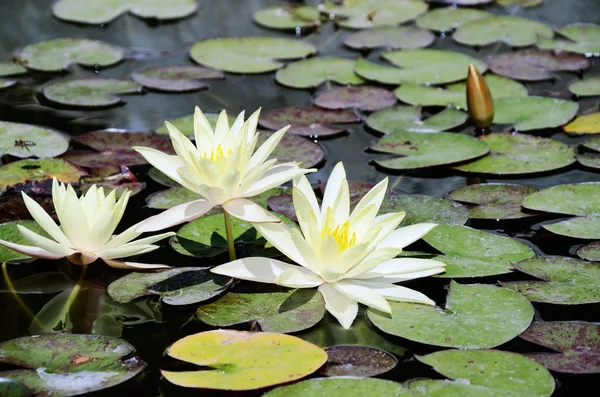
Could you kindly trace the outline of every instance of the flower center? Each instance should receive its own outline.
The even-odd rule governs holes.
[[[208,159],[213,162],[219,159],[224,157],[226,158],[230,156],[232,152],[232,148],[228,149],[227,152],[224,152],[223,148],[220,144],[215,148],[213,149],[209,152],[205,152],[202,157]]]
[[[337,225],[334,229],[328,228],[324,229],[322,235],[322,239],[327,235],[332,236],[336,241],[340,252],[355,244],[356,242],[356,233],[349,234],[349,221],[347,221],[341,225]]]

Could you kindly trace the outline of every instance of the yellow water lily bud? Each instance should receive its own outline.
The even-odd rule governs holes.
[[[494,102],[486,82],[484,78],[474,65],[470,63],[469,68],[467,82],[467,105],[469,115],[478,127],[485,128],[491,126],[494,118]]]

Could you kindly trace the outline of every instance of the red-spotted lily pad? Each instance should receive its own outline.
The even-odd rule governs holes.
[[[337,87],[320,93],[315,99],[314,104],[320,107],[330,109],[336,109],[357,108],[366,111],[377,111],[394,105],[397,101],[394,93],[383,88],[372,86],[357,86],[353,87]]]
[[[15,157],[24,158],[35,156],[40,158],[53,157],[60,155],[69,149],[69,138],[58,131],[32,125],[0,121],[0,155],[8,154]]]
[[[595,240],[600,239],[600,216],[587,216],[585,217],[576,217],[550,224],[546,224],[542,225],[543,228],[555,234],[568,237],[580,239],[588,239]]]
[[[16,225],[21,225],[34,232],[47,237],[46,233],[34,220],[19,220],[6,223],[0,224],[0,238],[3,240],[24,245],[32,245],[20,232]],[[34,260],[29,256],[22,254],[1,245],[0,250],[0,263],[19,263]],[[18,198],[22,201],[21,197]]]
[[[255,13],[253,17],[254,21],[259,25],[267,28],[279,30],[285,30],[302,31],[316,28],[321,24],[319,11],[316,7],[308,5],[303,5],[297,6],[290,5],[286,6],[278,6],[265,8]]]
[[[66,69],[73,64],[97,68],[111,66],[121,61],[124,55],[122,49],[107,43],[100,41],[84,39],[57,39],[35,43],[27,46],[17,52],[15,56],[27,69],[46,72],[54,72]]]
[[[338,345],[325,349],[328,355],[328,360],[324,367],[321,369],[320,374],[327,376],[344,376],[367,377],[376,376],[388,372],[397,366],[398,362],[395,356],[385,351],[366,346],[354,345]]]
[[[60,334],[34,335],[10,340],[0,344],[0,361],[27,368],[0,372],[0,377],[8,378],[19,382],[31,389],[37,396],[51,396],[64,397],[82,394],[105,389],[118,385],[134,377],[146,367],[146,363],[134,354],[136,349],[124,340],[98,335],[74,334]]]
[[[406,0],[399,2],[395,0],[356,0],[349,2],[348,1],[340,3],[333,0],[329,0],[319,5],[321,12],[327,15],[333,15],[336,19],[336,23],[341,26],[347,28],[358,29],[371,28],[384,25],[397,25],[414,19],[425,12],[428,7],[426,3],[421,0]]]
[[[452,36],[454,40],[462,44],[467,45],[479,46],[491,44],[495,42],[502,42],[513,47],[525,47],[536,43],[539,38],[552,38],[554,34],[552,28],[543,23],[517,16],[497,15],[474,20],[467,22],[460,26]]]
[[[600,193],[600,183],[589,182],[589,183],[566,184],[554,186],[544,189],[525,198],[523,202],[523,207],[529,210],[571,215],[590,216],[600,216],[600,202],[598,202],[598,196]]]
[[[344,45],[354,49],[369,49],[381,47],[391,50],[402,49],[411,49],[427,47],[435,41],[435,35],[426,30],[410,26],[402,26],[398,27],[384,27],[373,29],[363,30],[347,36],[344,41]]]
[[[170,382],[183,387],[228,390],[251,390],[293,381],[311,374],[320,368],[327,361],[327,353],[320,348],[297,337],[288,335],[269,332],[247,332],[228,330],[214,330],[191,335],[177,341],[166,350],[168,356],[198,366],[197,370],[177,372],[161,370],[162,375]]]
[[[576,83],[572,84],[568,89],[574,94],[585,97],[588,96],[600,96],[600,76],[596,76],[594,77],[590,77]]]
[[[116,106],[124,101],[118,96],[128,94],[137,94],[141,93],[141,87],[136,83],[131,81],[105,78],[83,78],[79,79],[67,79],[51,82],[45,85],[42,89],[42,93],[48,100],[62,105],[78,107],[105,107]]]
[[[270,391],[263,395],[263,397],[317,397],[350,396],[389,397],[389,396],[400,397],[413,397],[411,391],[400,383],[376,378],[338,377],[331,377],[327,378],[315,378],[280,387]]]
[[[514,129],[518,131],[524,131],[558,127],[564,125],[576,115],[579,108],[578,103],[571,101],[561,100],[552,98],[533,96],[528,97],[508,98],[501,98],[495,101],[495,110],[494,123],[501,124],[514,124]]]
[[[504,287],[518,291],[531,301],[565,305],[575,305],[595,303],[600,302],[600,264],[567,257],[541,257],[522,261],[512,266],[515,269],[544,281],[526,281],[500,282]]]
[[[536,45],[541,48],[558,50],[589,55],[595,55],[600,53],[600,25],[588,23],[576,23],[567,25],[556,31],[569,40],[563,40],[541,39]]]
[[[600,324],[577,321],[534,321],[531,325],[520,337],[525,340],[552,350],[557,353],[527,353],[526,356],[536,361],[551,370],[564,373],[583,374],[600,373]]]
[[[65,183],[78,181],[83,176],[87,174],[84,170],[62,159],[41,159],[37,160],[24,160],[16,161],[0,167],[0,192],[10,186],[31,181],[41,181],[55,177],[60,181]]]
[[[334,110],[322,109],[315,107],[285,107],[262,112],[258,123],[263,127],[273,130],[277,130],[288,125],[292,126],[286,134],[293,134],[311,137],[335,136],[345,132],[347,128],[331,126],[330,124],[337,124],[356,123],[361,120],[355,113],[343,110]]]
[[[595,241],[584,245],[578,248],[575,254],[582,259],[595,262],[600,262],[600,241]]]
[[[529,49],[505,53],[491,56],[486,61],[490,69],[495,73],[507,77],[527,81],[538,81],[551,79],[555,78],[552,72],[563,71],[579,71],[589,68],[591,64],[589,59],[581,55],[546,50]]]
[[[354,60],[336,57],[316,57],[289,64],[276,72],[275,78],[278,83],[288,87],[301,89],[317,87],[323,83],[330,81],[342,84],[347,84],[358,85],[364,83],[364,80],[354,72],[356,62]]]
[[[419,27],[439,32],[444,32],[453,30],[468,22],[479,19],[491,16],[492,14],[488,12],[474,8],[445,7],[447,8],[436,8],[429,11],[425,14],[416,19],[416,23]]]
[[[168,66],[154,66],[139,68],[132,73],[132,79],[145,87],[156,90],[171,92],[181,92],[198,90],[209,87],[203,80],[225,79],[225,75],[221,72],[213,69],[198,66],[180,65],[172,65]]]
[[[369,115],[366,121],[366,125],[375,130],[384,134],[397,133],[401,133],[406,131],[424,133],[433,133],[451,129],[465,123],[468,117],[466,113],[452,108],[447,108],[440,112],[424,119],[420,107],[402,106],[397,106],[384,109]]]

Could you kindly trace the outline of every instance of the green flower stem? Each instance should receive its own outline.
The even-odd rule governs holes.
[[[228,245],[229,257],[231,261],[232,261],[236,260],[236,256],[233,236],[230,216],[227,211],[224,211],[224,216],[226,232],[227,241]]]

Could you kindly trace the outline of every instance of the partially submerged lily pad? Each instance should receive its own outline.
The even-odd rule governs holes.
[[[401,397],[414,397],[408,388],[399,383],[387,380],[374,378],[336,377],[329,378],[315,378],[276,388],[264,394],[263,397],[326,397],[349,396],[390,397],[388,396]]]
[[[516,131],[524,131],[558,127],[563,125],[573,118],[577,113],[579,106],[576,102],[544,97],[532,96],[527,97],[511,98],[501,98],[495,101],[495,111],[494,122],[498,124],[513,124]]]
[[[61,159],[40,159],[36,160],[22,160],[13,162],[0,167],[0,192],[10,186],[31,181],[41,181],[55,177],[62,182],[74,182],[87,173],[82,169]]]
[[[384,25],[397,25],[414,19],[425,12],[428,7],[426,3],[421,0],[405,0],[401,2],[393,0],[357,0],[340,4],[331,0],[324,2],[318,6],[322,13],[335,16],[337,25],[347,28],[358,29],[371,28]]]
[[[600,133],[600,112],[596,112],[598,113],[593,113],[579,116],[572,121],[568,124],[563,126],[563,130],[570,135],[575,135],[596,134]]]
[[[600,262],[600,241],[596,241],[583,245],[577,249],[576,254],[579,258],[589,261]]]
[[[509,341],[527,329],[533,318],[534,310],[530,302],[519,293],[490,285],[480,284],[463,285],[451,281],[445,310],[437,307],[412,303],[390,302],[392,310],[391,316],[373,309],[368,309],[368,317],[376,327],[387,333],[421,343],[437,346],[470,349],[481,349],[494,347]]]
[[[544,189],[525,198],[522,204],[524,208],[534,211],[550,212],[560,214],[587,216],[600,216],[600,203],[597,198],[600,193],[600,183],[596,182],[590,182],[588,183],[567,184],[554,186]]]
[[[278,60],[291,60],[306,57],[317,52],[316,47],[302,41],[284,38],[268,37],[244,37],[242,38],[219,38],[203,40],[196,43],[190,48],[190,56],[197,63],[230,73],[262,73],[279,69],[283,64]]]
[[[455,29],[468,22],[486,17],[493,16],[489,12],[474,8],[445,7],[447,8],[436,8],[429,11],[425,14],[416,19],[416,25],[423,28],[439,32],[445,32]]]
[[[290,5],[286,6],[267,7],[255,13],[253,17],[254,21],[259,25],[268,28],[279,30],[313,29],[320,25],[320,15],[319,11],[316,7],[308,5],[303,5],[297,6]]]
[[[168,66],[157,66],[143,67],[135,70],[132,74],[132,79],[145,87],[161,91],[174,92],[178,92],[193,91],[209,87],[203,80],[223,79],[225,76],[222,72],[212,69],[203,67],[186,65],[170,65]]]
[[[41,158],[58,156],[68,150],[69,146],[69,138],[61,133],[57,131],[50,129],[27,124],[16,123],[0,121],[0,155],[9,155],[20,158],[25,158],[35,156]]]
[[[334,136],[345,132],[347,128],[332,126],[330,124],[337,124],[356,123],[361,120],[355,113],[345,110],[336,110],[322,109],[315,107],[286,107],[266,111],[262,113],[259,120],[259,124],[263,127],[273,130],[278,130],[288,125],[292,125],[286,134],[293,134],[312,137]]]
[[[574,94],[581,96],[600,96],[600,76],[594,76],[596,77],[591,77],[570,85],[569,90]]]
[[[315,105],[323,108],[332,109],[338,109],[357,108],[366,111],[377,111],[394,105],[397,101],[395,95],[390,91],[380,87],[364,86],[344,87],[337,87],[320,93],[314,100]]]
[[[356,62],[354,60],[337,57],[316,57],[289,64],[276,72],[275,77],[276,81],[281,84],[288,87],[301,89],[317,87],[323,83],[330,81],[342,84],[347,84],[358,85],[364,83],[364,80],[354,72]]]
[[[398,362],[394,355],[384,351],[370,347],[357,345],[338,345],[325,349],[328,355],[328,360],[324,367],[321,369],[320,373],[326,376],[344,376],[367,377],[376,376],[388,372],[397,366]]]
[[[426,30],[410,26],[390,26],[364,30],[348,35],[344,40],[344,45],[354,49],[369,49],[381,47],[392,50],[399,49],[411,49],[427,47],[435,41],[435,35]]]
[[[552,49],[590,55],[600,53],[600,25],[588,23],[576,23],[567,25],[556,31],[569,40],[562,40],[542,39],[537,44],[538,47],[546,49]]]
[[[527,353],[526,356],[536,361],[551,370],[564,373],[585,374],[600,373],[600,324],[577,321],[534,321],[531,325],[520,337],[525,340],[555,351],[557,353]]]
[[[167,348],[166,353],[171,357],[199,366],[197,370],[177,372],[161,370],[162,375],[170,382],[183,387],[228,390],[251,390],[293,381],[304,377],[314,372],[326,362],[327,356],[325,351],[294,336],[268,332],[257,333],[227,330],[214,330],[187,336]]]
[[[552,38],[554,34],[552,28],[545,24],[536,21],[521,17],[509,15],[496,15],[474,20],[467,22],[460,26],[452,36],[454,40],[462,44],[475,46],[486,45],[496,42],[502,42],[513,47],[525,47],[536,43],[539,38]]]
[[[452,129],[465,123],[468,117],[466,113],[452,108],[447,108],[440,112],[424,119],[421,113],[421,108],[408,106],[397,106],[378,111],[370,115],[366,121],[366,126],[384,134],[401,133],[406,131],[424,133],[433,133]]]
[[[18,220],[16,221],[0,224],[0,238],[3,240],[23,245],[31,246],[34,245],[28,241],[20,232],[17,227],[18,224],[40,235],[47,236],[47,235],[39,225],[34,220]],[[30,261],[36,259],[29,256],[19,253],[4,246],[0,246],[0,263],[18,263]]]
[[[542,225],[543,228],[555,234],[568,237],[580,239],[590,239],[595,240],[600,239],[600,216],[587,216],[585,217],[577,217],[550,224],[546,224]]]
[[[66,69],[73,64],[96,68],[111,66],[121,61],[124,56],[122,49],[113,45],[100,41],[94,40],[69,38],[71,39],[57,39],[35,43],[27,46],[17,52],[15,55],[23,65],[32,70],[47,72],[54,72]]]
[[[117,105],[123,102],[119,95],[132,94],[140,94],[141,87],[136,83],[131,81],[106,78],[82,78],[80,79],[66,79],[51,82],[43,86],[42,91],[43,95],[50,101],[63,105],[81,107],[108,107]]]
[[[575,305],[595,303],[600,302],[600,264],[567,257],[540,257],[519,262],[512,267],[517,270],[540,279],[544,281],[526,281],[500,282],[504,287],[518,291],[531,301],[565,305]]]

